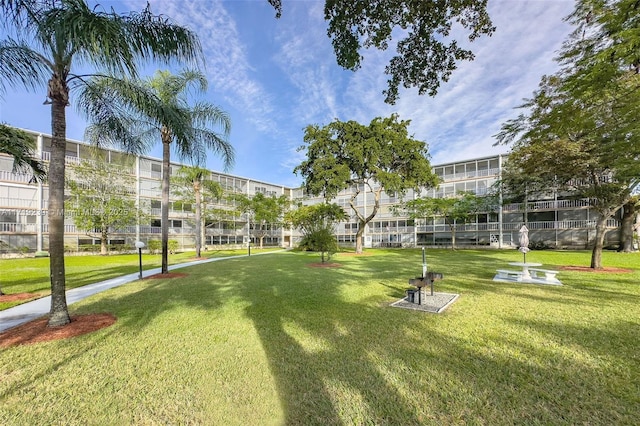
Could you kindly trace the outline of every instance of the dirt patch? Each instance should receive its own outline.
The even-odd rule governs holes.
[[[163,274],[161,273],[149,276],[150,277],[145,277],[145,279],[154,279],[175,278],[179,278],[186,277],[190,274],[182,273],[174,273],[168,272],[170,273]]]
[[[600,269],[595,269],[585,266],[562,266],[558,269],[562,270],[583,272],[600,273],[630,273],[634,270],[629,269],[610,267],[604,267]]]
[[[71,317],[71,322],[66,325],[58,327],[47,327],[48,317],[43,317],[20,325],[0,333],[0,347],[7,347],[19,345],[31,344],[41,342],[65,339],[93,332],[110,326],[116,322],[116,317],[109,313],[99,313],[95,314],[77,315]]]
[[[308,267],[319,268],[335,268],[340,267],[343,265],[336,263],[331,263],[327,262],[323,263],[321,262],[317,262],[319,263],[313,263],[307,264]]]
[[[27,293],[20,293],[0,295],[0,302],[9,302],[22,301],[26,300],[39,298],[43,296],[42,295],[37,293],[31,293],[25,292]]]

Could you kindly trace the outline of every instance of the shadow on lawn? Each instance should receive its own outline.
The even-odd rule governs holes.
[[[561,351],[556,352],[557,364],[545,362],[546,349],[527,345],[526,330],[533,329],[543,333],[558,333],[563,330],[551,322],[523,320],[519,316],[482,317],[487,323],[477,320],[471,310],[435,315],[383,307],[384,303],[402,298],[408,279],[421,274],[421,251],[381,252],[366,257],[342,259],[338,256],[333,260],[344,265],[340,268],[309,268],[307,264],[318,260],[310,256],[290,254],[280,263],[270,256],[225,262],[224,269],[214,263],[183,269],[192,277],[145,281],[145,285],[116,296],[104,295],[93,304],[82,305],[82,312],[110,310],[118,315],[118,326],[135,335],[158,316],[175,307],[189,306],[212,311],[221,308],[229,297],[246,302],[245,313],[257,332],[274,378],[287,424],[339,424],[556,423],[563,419],[576,423],[605,422],[612,419],[615,397],[605,390],[616,381],[593,374],[590,366],[566,357]],[[498,259],[480,251],[468,252],[461,256],[454,252],[439,251],[428,254],[429,270],[446,274],[435,291],[453,291],[466,295],[502,294],[515,295],[514,287],[491,282]],[[524,331],[516,337],[493,334],[490,328],[504,320],[519,325]],[[569,344],[578,344],[592,337],[590,329],[568,329]],[[630,322],[617,334],[609,334],[622,344],[632,331]],[[587,343],[586,351],[609,356],[610,351]],[[583,405],[582,400],[598,394],[598,404]],[[97,337],[86,340],[93,347],[100,343]],[[58,364],[74,361],[72,355]],[[517,357],[520,347],[525,353]]]

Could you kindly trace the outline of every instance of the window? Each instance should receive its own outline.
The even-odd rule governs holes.
[[[154,227],[161,227],[161,220],[159,219],[153,219],[151,222],[151,226]]]
[[[159,200],[152,200],[151,203],[151,208],[158,209],[162,208],[161,207],[161,201]]]
[[[151,164],[151,171],[154,172],[159,172],[159,174],[162,170],[162,166],[159,164]]]

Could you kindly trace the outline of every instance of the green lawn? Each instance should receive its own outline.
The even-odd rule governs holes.
[[[136,272],[139,270],[139,254],[125,254],[119,255],[101,256],[97,255],[77,256],[69,256],[65,257],[66,287],[70,289]],[[50,295],[49,258],[18,258],[16,259],[0,259],[0,287],[5,294],[10,294],[27,292],[34,293],[34,297]],[[247,254],[247,249],[242,250],[213,250],[202,253],[202,257],[211,258]],[[143,258],[143,270],[161,267],[161,256],[144,253]],[[190,261],[194,259],[195,251],[169,255],[169,265],[176,264]],[[24,302],[0,302],[0,310],[6,309]],[[275,250],[272,248],[258,249],[252,248],[252,253],[259,253]]]
[[[419,250],[370,250],[367,256],[338,255],[332,260],[343,265],[339,268],[313,268],[308,265],[319,260],[317,255],[290,252],[225,260],[183,269],[190,276],[183,278],[138,281],[98,295],[71,306],[72,314],[110,312],[119,317],[115,326],[70,340],[4,349],[0,354],[0,424],[97,424],[251,424],[381,424],[400,425],[423,424],[542,424],[637,425],[640,403],[640,254],[604,253],[604,265],[634,269],[631,273],[560,272],[563,287],[492,282],[494,271],[522,258],[518,251],[428,250],[429,269],[446,275],[435,290],[459,293],[460,297],[445,313],[437,315],[388,307],[403,295],[408,279],[421,274],[421,256]],[[563,265],[588,265],[590,253],[533,251],[526,258],[551,269]]]

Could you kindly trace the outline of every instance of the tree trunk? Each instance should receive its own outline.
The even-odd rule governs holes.
[[[363,220],[359,220],[358,224],[358,228],[356,236],[356,242],[355,253],[358,254],[362,254],[363,252],[363,245],[364,223],[365,223]]]
[[[633,200],[626,203],[623,208],[623,214],[620,227],[620,245],[618,251],[621,252],[634,252],[633,240],[635,228],[636,217],[638,213],[637,201]]]
[[[52,130],[51,153],[48,178],[49,182],[48,214],[50,266],[51,294],[51,306],[48,326],[53,327],[68,324],[70,320],[66,298],[65,266],[64,253],[64,200],[65,178],[66,130],[66,108],[68,100],[68,90],[65,83],[54,76],[49,83],[49,96],[52,102],[51,109]]]
[[[107,245],[108,237],[108,228],[104,226],[103,226],[101,230],[101,255],[108,255],[108,249]]]
[[[606,222],[609,216],[601,216],[598,220],[596,224],[596,232],[594,248],[593,248],[590,267],[594,269],[602,269],[602,254],[604,243],[604,239],[606,226]]]
[[[161,132],[162,136],[163,152],[162,179],[161,190],[162,194],[161,215],[161,258],[161,273],[164,274],[168,273],[168,250],[169,228],[169,195],[170,173],[170,150],[171,136],[169,132],[166,128],[163,128]]]
[[[198,180],[194,182],[195,202],[195,226],[196,224],[195,233],[195,242],[196,256],[197,258],[201,257],[202,237],[201,239],[202,222],[201,224],[202,210],[201,190],[200,186],[199,177]]]
[[[456,249],[456,234],[455,223],[449,225],[450,229],[451,236],[452,242],[451,248],[454,250]]]

